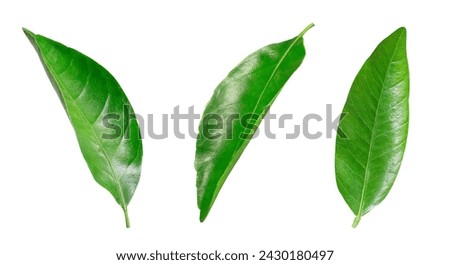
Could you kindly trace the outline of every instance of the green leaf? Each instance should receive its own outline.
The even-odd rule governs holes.
[[[134,112],[126,96],[113,76],[104,68],[93,60],[79,52],[62,44],[40,35],[36,35],[28,30],[24,29],[26,35],[34,46],[67,114],[74,129],[82,153],[95,180],[111,193],[124,212],[126,221],[126,227],[130,226],[128,216],[127,207],[134,193],[140,177],[142,157],[142,144],[138,124],[134,116]]]
[[[303,43],[303,34],[314,25],[310,24],[306,29],[293,39],[264,47],[250,55],[231,71],[225,79],[219,84],[204,111],[200,125],[196,148],[195,168],[197,172],[197,200],[200,211],[200,221],[204,222],[223,184],[254,134],[264,116],[289,78],[301,64],[305,56],[305,49]]]
[[[356,216],[352,227],[357,226],[362,216],[384,200],[393,185],[399,171],[405,149],[408,131],[409,111],[409,74],[406,50],[406,29],[402,27],[397,30],[380,43],[361,68],[353,83],[343,110],[345,114],[340,121],[336,143],[335,166],[337,184],[340,192],[348,205]]]

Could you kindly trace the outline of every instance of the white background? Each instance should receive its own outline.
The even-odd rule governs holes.
[[[448,86],[450,37],[448,27],[450,20],[444,1],[428,1],[421,5],[408,1],[232,1],[181,1],[3,1],[0,5],[0,111],[1,115],[0,146],[0,264],[129,264],[115,260],[115,252],[184,251],[227,251],[247,252],[257,255],[259,250],[334,249],[333,261],[322,264],[449,264],[448,242],[450,235],[450,198],[448,116],[450,95]],[[280,137],[275,141],[260,136],[248,146],[223,188],[207,220],[201,224],[198,220],[194,167],[195,139],[176,139],[172,134],[165,140],[145,139],[141,181],[129,208],[132,227],[126,230],[121,209],[108,192],[95,183],[83,159],[70,124],[34,50],[22,32],[23,27],[61,42],[88,55],[107,68],[118,80],[138,113],[159,115],[170,112],[177,104],[184,111],[193,104],[200,114],[216,86],[237,63],[250,53],[265,45],[294,37],[312,21],[317,25],[304,36],[307,54],[303,64],[287,83],[272,108],[272,113],[291,113],[299,119],[310,112],[324,115],[326,103],[332,104],[335,115],[341,110],[354,77],[363,63],[379,42],[400,26],[408,29],[408,53],[411,73],[410,130],[405,157],[395,185],[384,202],[363,218],[357,230],[352,228],[353,215],[337,190],[334,173],[334,138],[285,140],[282,136],[287,130],[278,130]],[[276,264],[293,264],[301,262],[269,262]],[[256,260],[242,264],[264,264]],[[236,262],[221,262],[225,264],[241,264]],[[324,129],[323,122],[316,129]],[[187,131],[186,122],[181,127]]]

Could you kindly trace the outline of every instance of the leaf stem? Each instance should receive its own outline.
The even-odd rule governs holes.
[[[123,211],[125,216],[126,228],[130,228],[130,223],[128,213],[127,206],[122,206]]]
[[[352,225],[353,228],[356,228],[358,225],[361,219],[361,216],[359,215],[357,215],[354,220],[354,221]]]
[[[311,23],[298,35],[302,37],[308,30],[315,26],[315,24],[313,23]]]

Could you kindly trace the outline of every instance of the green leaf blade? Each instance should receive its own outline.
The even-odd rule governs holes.
[[[375,50],[362,67],[353,83],[343,110],[346,114],[339,124],[338,135],[346,135],[347,138],[337,137],[335,163],[336,177],[338,188],[350,208],[356,216],[353,226],[357,226],[362,216],[384,200],[392,187],[399,171],[406,145],[409,119],[409,73],[406,49],[406,28],[399,28],[379,44]]]
[[[120,86],[114,78],[107,70],[90,58],[77,51],[57,42],[40,35],[36,35],[24,28],[25,33],[35,48],[48,75],[64,107],[73,127],[83,156],[96,182],[109,191],[124,211],[127,227],[130,227],[127,207],[134,193],[139,181],[142,161],[142,143],[136,119],[129,119],[134,113],[130,103]],[[114,123],[121,131],[113,137],[104,137],[111,132],[105,127],[104,120],[108,115],[114,115]],[[129,116],[125,117],[126,112]]]
[[[223,184],[254,134],[262,119],[289,78],[301,64],[305,55],[305,49],[303,43],[303,34],[314,25],[310,24],[303,32],[293,39],[281,43],[269,45],[251,54],[232,70],[224,80],[219,84],[205,109],[200,124],[196,148],[195,168],[197,172],[197,199],[201,223],[205,220]],[[218,132],[222,137],[208,136],[204,135],[208,126],[206,117],[216,115],[221,119],[223,128]],[[232,120],[237,114],[239,119],[244,119],[246,114],[248,118],[248,124],[242,124],[241,120]]]

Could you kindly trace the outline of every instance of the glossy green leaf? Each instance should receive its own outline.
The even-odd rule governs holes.
[[[223,184],[254,134],[264,116],[289,78],[301,64],[305,56],[305,50],[303,42],[303,34],[314,25],[311,24],[301,33],[293,39],[264,47],[250,55],[231,71],[225,79],[219,84],[205,109],[200,125],[196,148],[195,168],[197,172],[197,200],[200,211],[200,221],[204,222]]]
[[[405,149],[408,131],[409,111],[409,74],[406,49],[406,28],[400,28],[381,42],[364,64],[355,79],[353,83],[343,110],[344,114],[340,121],[336,143],[335,166],[337,184],[340,192],[348,205],[356,216],[352,227],[357,226],[362,216],[384,200],[393,185],[399,171]]]
[[[34,46],[67,114],[74,129],[82,153],[95,180],[112,194],[116,201],[124,211],[127,228],[129,224],[127,207],[134,193],[140,177],[142,157],[142,144],[137,121],[133,118],[134,113],[129,101],[114,77],[104,68],[93,60],[79,52],[62,44],[24,29],[26,35]]]

